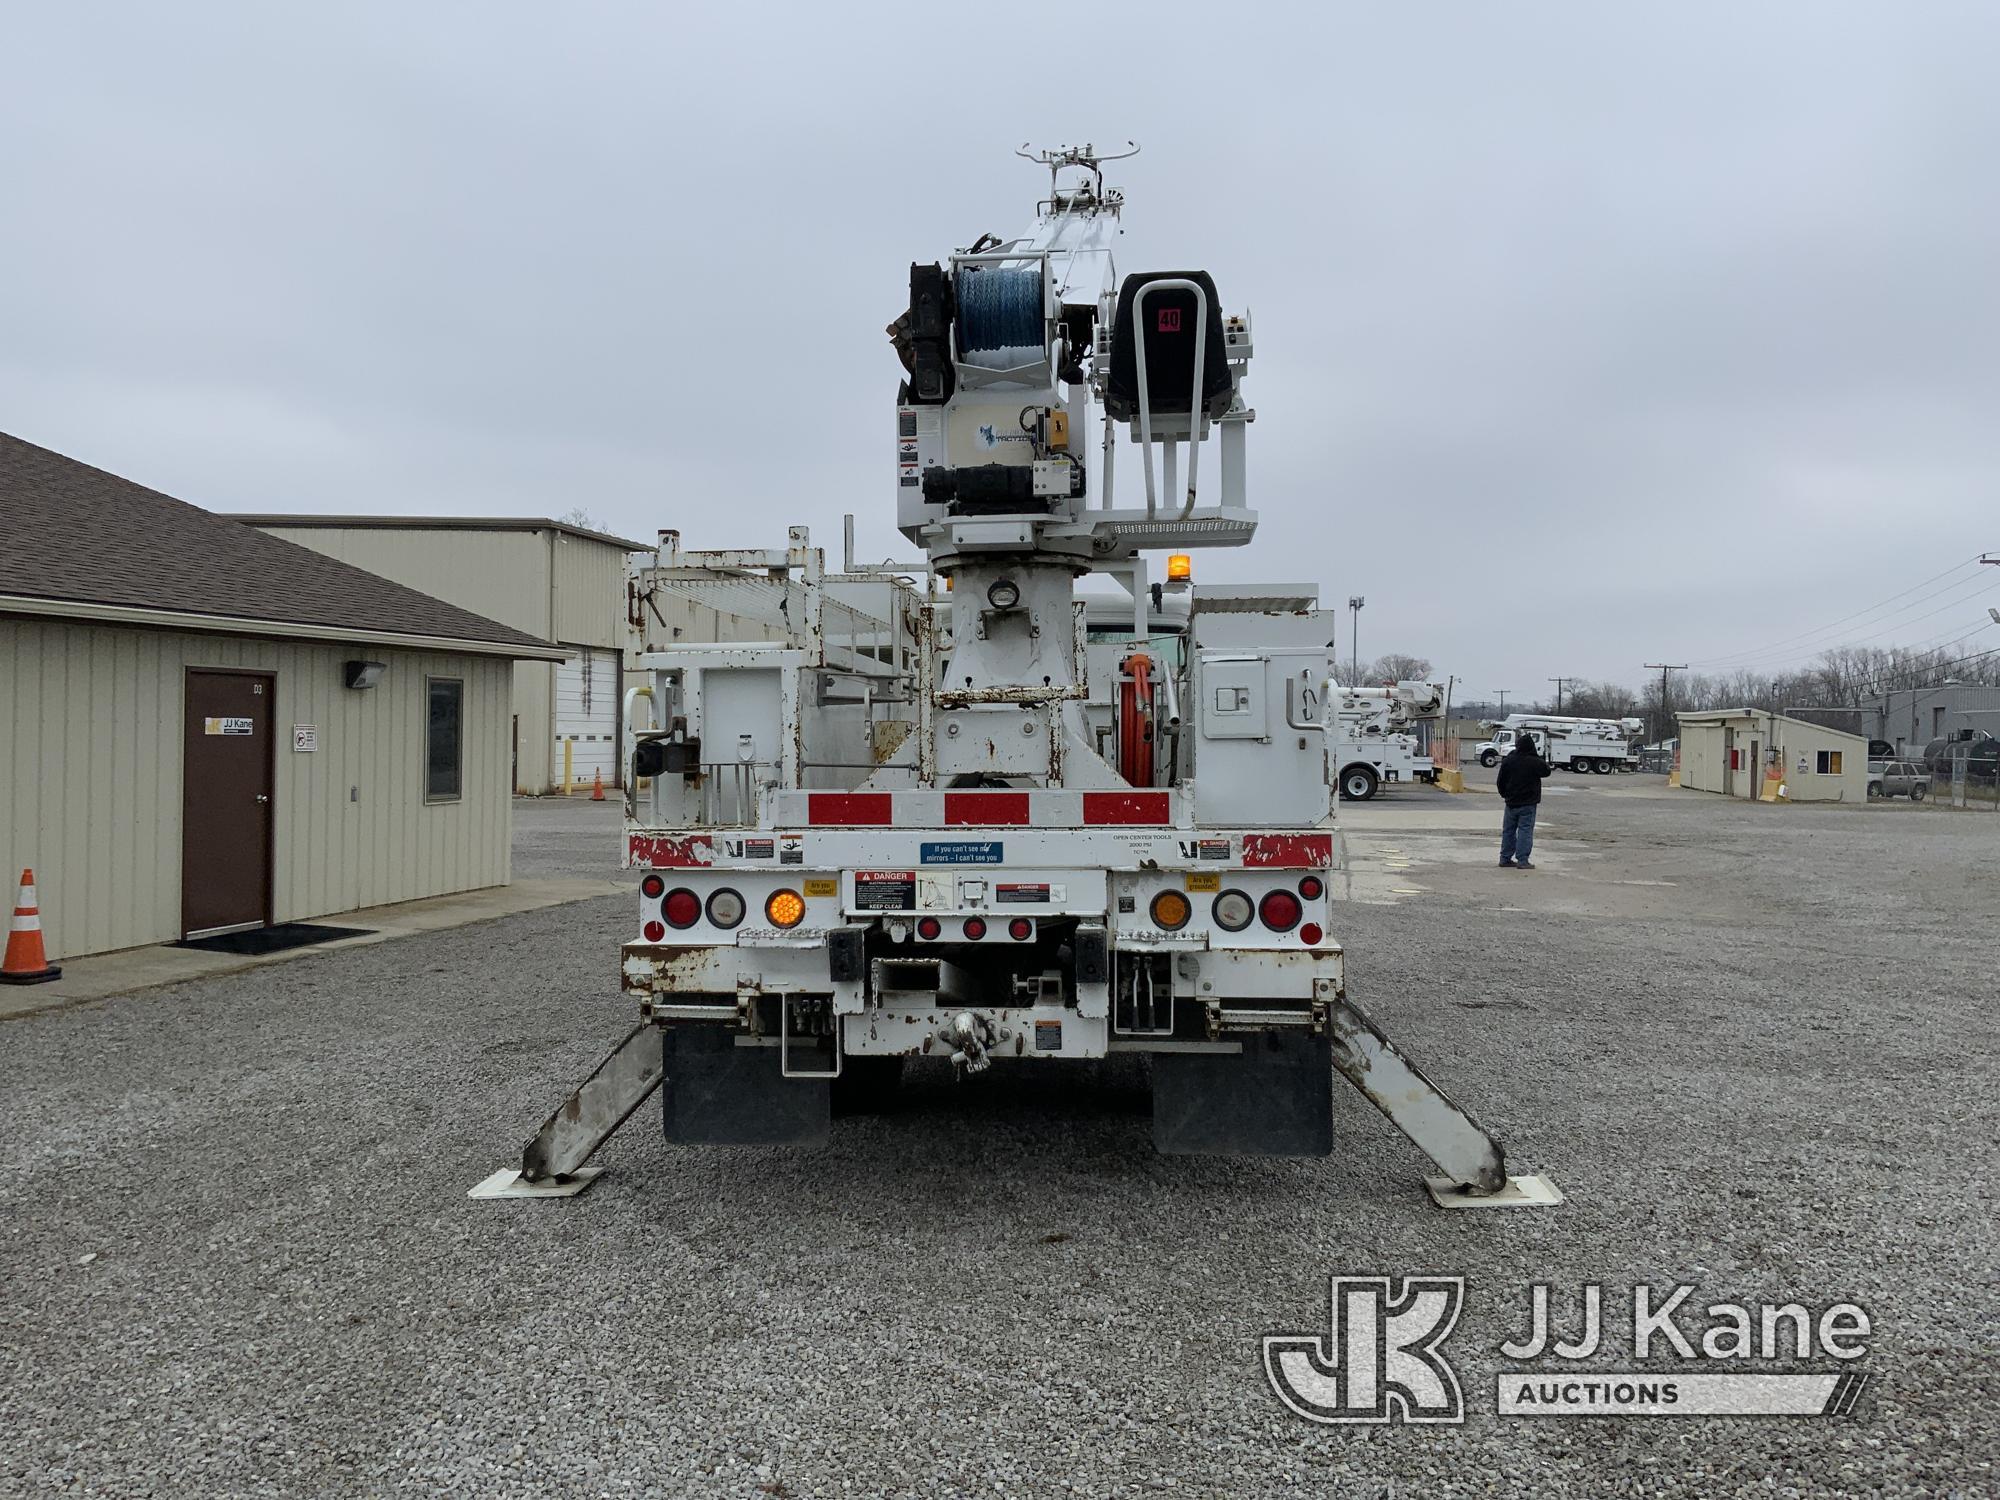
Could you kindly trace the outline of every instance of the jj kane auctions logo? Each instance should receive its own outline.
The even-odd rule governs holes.
[[[1631,1290],[1629,1354],[1634,1361],[1673,1362],[1666,1368],[1624,1370],[1582,1366],[1605,1349],[1604,1288],[1587,1283],[1575,1297],[1576,1323],[1568,1336],[1553,1328],[1550,1287],[1539,1282],[1530,1288],[1527,1331],[1497,1346],[1501,1359],[1527,1367],[1498,1375],[1495,1407],[1501,1415],[1550,1416],[1845,1416],[1853,1411],[1868,1377],[1853,1369],[1775,1371],[1757,1366],[1826,1358],[1843,1364],[1863,1358],[1873,1324],[1864,1308],[1849,1302],[1833,1303],[1817,1313],[1801,1304],[1720,1302],[1691,1306],[1696,1287],[1676,1285],[1663,1294],[1642,1283]],[[1413,1277],[1334,1276],[1330,1282],[1328,1333],[1270,1335],[1263,1340],[1264,1372],[1276,1395],[1293,1412],[1315,1423],[1462,1423],[1466,1407],[1459,1379],[1443,1350],[1466,1303],[1463,1277]]]

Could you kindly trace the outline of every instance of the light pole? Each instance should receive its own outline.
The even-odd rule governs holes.
[[[1351,672],[1350,683],[1355,686],[1360,686],[1359,675],[1358,643],[1358,615],[1365,603],[1365,596],[1350,596],[1348,604],[1351,614]]]
[[[1506,699],[1509,689],[1500,688],[1494,690],[1499,697],[1500,716],[1503,720],[1506,716]]]

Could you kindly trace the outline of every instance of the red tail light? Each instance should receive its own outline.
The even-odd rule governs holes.
[[[940,921],[933,917],[924,917],[919,920],[916,929],[919,937],[925,940],[936,940],[940,935],[942,930]]]
[[[649,874],[643,878],[641,887],[643,895],[649,899],[659,899],[665,891],[665,880],[657,874]]]
[[[1323,934],[1321,927],[1315,923],[1306,923],[1300,929],[1300,936],[1302,941],[1309,946],[1316,946],[1321,941]]]
[[[1302,913],[1299,899],[1288,890],[1274,890],[1264,896],[1259,907],[1259,916],[1265,926],[1277,932],[1288,932],[1298,924]]]
[[[1325,889],[1323,881],[1319,877],[1309,875],[1300,880],[1298,887],[1300,896],[1308,901],[1320,899]]]
[[[1014,918],[1009,925],[1009,931],[1010,937],[1017,941],[1024,941],[1033,936],[1033,924],[1028,918]]]
[[[642,930],[644,938],[649,942],[659,942],[665,937],[666,929],[662,923],[656,920],[652,920],[645,923]]]
[[[973,917],[965,920],[963,927],[963,935],[970,940],[978,940],[983,939],[987,931],[987,923],[981,918]]]
[[[664,905],[664,916],[667,923],[676,929],[684,929],[693,925],[700,920],[702,909],[700,898],[690,889],[680,888],[668,893]]]

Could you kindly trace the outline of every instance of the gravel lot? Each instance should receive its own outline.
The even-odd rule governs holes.
[[[629,1022],[612,977],[631,904],[614,897],[4,1023],[4,1175],[0,1175],[0,1492],[134,1494],[1313,1494],[1991,1494],[1996,1492],[1995,973],[2000,818],[1923,807],[1752,808],[1634,778],[1556,778],[1533,875],[1491,870],[1498,803],[1415,791],[1356,815],[1358,853],[1393,843],[1421,894],[1342,910],[1353,995],[1507,1141],[1514,1169],[1548,1172],[1570,1196],[1552,1212],[1443,1214],[1421,1192],[1421,1158],[1355,1094],[1336,1095],[1341,1152],[1325,1162],[1170,1160],[1152,1154],[1141,1074],[917,1076],[896,1113],[839,1123],[828,1148],[766,1152],[668,1149],[649,1109],[606,1149],[607,1178],[570,1202],[471,1203],[466,1197]],[[1535,1281],[1605,1284],[1609,1307],[1641,1280],[1745,1299],[1862,1302],[1874,1316],[1869,1386],[1853,1419],[1502,1420],[1492,1409],[1497,1359]],[[1260,1373],[1260,1335],[1324,1330],[1329,1273],[1463,1274],[1469,1306],[1448,1348],[1469,1396],[1464,1427],[1316,1428],[1280,1408]],[[517,873],[601,875],[614,847],[615,808],[521,805]]]

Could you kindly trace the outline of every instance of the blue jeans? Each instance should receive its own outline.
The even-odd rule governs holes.
[[[1518,806],[1507,806],[1504,811],[1500,853],[1500,863],[1529,862],[1538,808],[1536,803]]]

